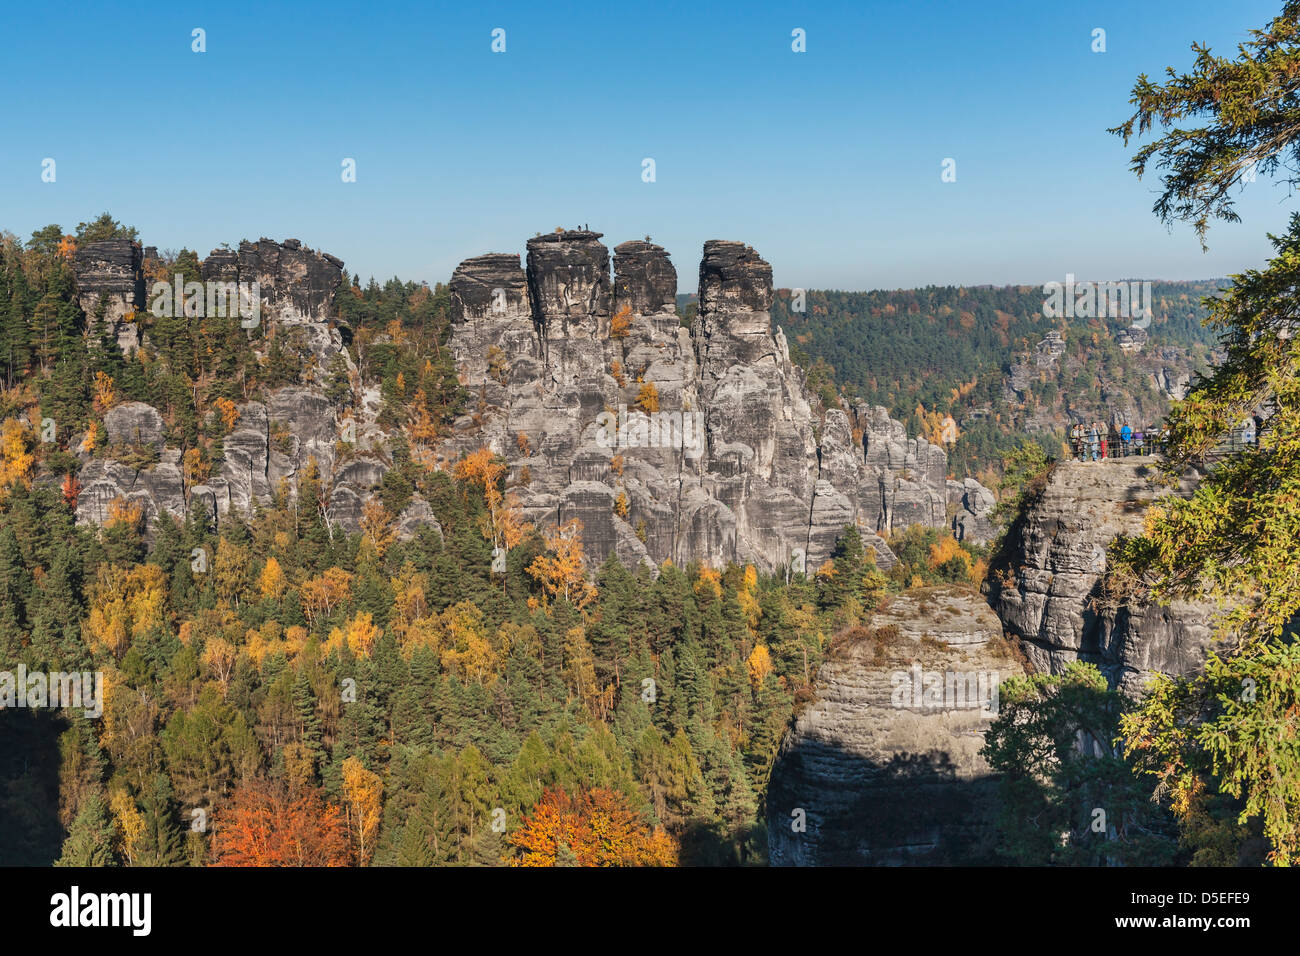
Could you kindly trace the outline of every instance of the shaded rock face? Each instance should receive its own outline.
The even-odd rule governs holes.
[[[1134,696],[1141,693],[1148,679],[1157,672],[1180,676],[1200,669],[1212,640],[1210,604],[1177,602],[1168,607],[1122,607],[1115,613],[1100,613],[1089,604],[1100,592],[1100,581],[1106,569],[1106,550],[1117,535],[1140,533],[1146,508],[1156,499],[1177,490],[1155,487],[1147,481],[1155,474],[1151,463],[1133,458],[1100,462],[1063,461],[1055,466],[1042,493],[1031,503],[1019,526],[1008,536],[1010,550],[990,568],[988,588],[994,607],[1010,634],[1017,637],[1036,670],[1059,673],[1073,659],[1096,664],[1116,687]],[[1188,476],[1178,491],[1189,491],[1195,477]]]
[[[968,539],[986,538],[992,496],[976,487],[950,500],[943,449],[909,436],[882,408],[832,409],[816,423],[802,372],[792,363],[784,334],[771,326],[772,269],[753,249],[738,242],[708,241],[699,270],[699,312],[691,329],[684,328],[675,312],[676,272],[664,248],[646,241],[628,241],[614,248],[612,283],[609,252],[598,233],[579,229],[529,239],[525,269],[516,255],[488,254],[464,261],[452,276],[453,355],[477,413],[464,416],[443,451],[447,459],[485,445],[509,461],[515,494],[527,519],[542,526],[579,519],[587,556],[597,563],[613,552],[629,563],[750,562],[764,569],[814,567],[826,559],[845,524],[857,523],[884,568],[896,562],[880,535],[915,523],[956,529]]]
[[[123,350],[129,352],[139,347],[139,340],[132,314],[145,308],[145,289],[142,250],[139,244],[127,239],[115,239],[85,244],[76,250],[73,260],[73,271],[77,287],[79,303],[91,327],[98,321],[107,322]],[[97,317],[102,296],[107,296],[102,319]]]
[[[263,237],[256,242],[241,241],[238,251],[238,280],[246,282],[258,281],[262,294],[264,318],[269,308],[271,318],[285,324],[323,324],[329,322],[333,298],[340,284],[343,263],[338,258],[303,247],[299,240],[287,239],[282,244]],[[224,269],[229,279],[229,251],[217,251],[213,269]],[[208,278],[205,261],[204,279]]]
[[[997,783],[979,752],[997,710],[997,685],[1024,670],[1002,638],[1001,624],[978,593],[953,588],[922,588],[903,593],[871,619],[869,628],[858,628],[839,638],[818,673],[812,701],[800,712],[782,743],[771,775],[767,799],[771,865],[960,865],[992,862],[990,828],[997,811]]]

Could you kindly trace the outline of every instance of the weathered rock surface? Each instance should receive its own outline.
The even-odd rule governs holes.
[[[182,519],[195,512],[217,523],[232,510],[242,512],[269,501],[283,480],[293,496],[301,475],[314,457],[327,495],[326,518],[348,531],[357,531],[365,502],[373,495],[387,468],[386,436],[375,425],[369,404],[341,414],[317,387],[293,386],[270,392],[265,401],[242,403],[234,429],[222,440],[222,460],[212,476],[187,488],[182,477],[179,448],[168,448],[165,424],[157,409],[138,401],[118,405],[106,412],[107,452],[122,447],[155,452],[157,460],[139,467],[85,453],[77,511],[79,521],[103,523],[115,498],[137,505],[149,521],[165,512]],[[238,250],[215,249],[200,267],[204,281],[258,283],[265,335],[299,335],[314,359],[307,376],[321,382],[335,356],[341,355],[350,372],[353,368],[333,318],[332,300],[342,275],[342,262],[331,255],[311,251],[292,239],[280,244],[264,238],[255,243],[242,242]],[[139,269],[139,247],[123,240],[86,246],[78,272],[79,291],[83,298],[106,292],[122,296],[130,269]],[[395,520],[400,536],[409,537],[424,525],[440,530],[427,502],[417,498]],[[339,462],[337,451],[349,418],[358,437],[351,458]]]
[[[73,272],[77,287],[79,303],[91,326],[100,321],[107,323],[123,350],[129,353],[140,345],[133,314],[145,308],[145,286],[142,268],[142,252],[140,244],[128,239],[115,239],[85,244],[76,250],[73,259]],[[102,318],[99,313],[101,300],[105,303]]]
[[[464,261],[452,276],[453,346],[461,381],[476,400],[476,413],[460,419],[447,458],[485,445],[508,460],[515,478],[527,471],[530,481],[513,488],[528,519],[542,525],[580,520],[586,552],[596,563],[612,552],[634,562],[749,561],[765,569],[815,566],[826,559],[845,524],[857,523],[885,568],[896,561],[880,536],[914,523],[951,528],[971,540],[987,537],[991,494],[972,491],[950,501],[943,449],[913,438],[880,407],[831,408],[818,429],[801,370],[791,362],[784,333],[771,325],[772,268],[748,245],[717,240],[706,243],[699,271],[700,306],[692,329],[683,328],[674,308],[677,273],[664,249],[647,241],[625,242],[614,249],[612,284],[609,253],[596,232],[577,230],[539,236],[528,241],[526,269],[516,255],[488,254]]]
[[[1092,607],[1106,568],[1106,548],[1117,535],[1140,533],[1146,507],[1163,495],[1190,490],[1193,475],[1178,489],[1153,486],[1147,479],[1155,473],[1151,461],[1132,458],[1099,462],[1064,461],[1056,465],[1041,494],[1030,505],[1019,528],[1008,536],[1010,551],[990,568],[988,589],[994,606],[1009,633],[1018,638],[1036,670],[1059,673],[1071,660],[1095,663],[1115,685],[1131,695],[1140,693],[1152,673],[1187,674],[1201,667],[1212,637],[1210,604],[1177,602],[1168,607],[1123,607],[1113,614]],[[999,583],[1010,574],[1009,586]]]
[[[783,741],[772,774],[767,798],[770,858],[772,865],[927,865],[989,862],[990,848],[987,829],[996,811],[996,779],[979,753],[996,712],[999,681],[1024,673],[995,615],[978,593],[952,588],[922,588],[899,595],[865,627],[839,637],[817,675],[813,699],[799,715]]]

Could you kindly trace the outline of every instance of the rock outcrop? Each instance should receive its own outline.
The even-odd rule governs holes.
[[[92,328],[99,322],[106,323],[124,351],[129,353],[140,346],[134,315],[145,307],[145,286],[142,266],[143,258],[140,244],[128,239],[114,239],[85,244],[76,250],[73,259],[73,272],[77,286],[79,304]]]
[[[156,409],[139,401],[121,404],[105,413],[106,445],[98,458],[84,451],[77,511],[79,522],[103,523],[115,498],[137,506],[149,522],[164,513],[183,519],[195,512],[217,522],[233,511],[248,512],[258,502],[267,503],[283,480],[293,495],[308,463],[315,458],[327,494],[326,519],[351,532],[358,529],[364,504],[374,494],[388,468],[387,439],[367,403],[342,417],[317,386],[290,386],[239,406],[235,428],[222,440],[222,458],[210,478],[186,486],[177,449],[168,447],[164,421]],[[257,284],[263,336],[292,336],[309,357],[306,377],[321,384],[338,356],[349,372],[354,370],[345,346],[347,330],[337,324],[332,301],[341,279],[343,262],[327,254],[314,252],[292,239],[279,243],[265,239],[241,243],[238,250],[216,249],[200,264],[203,281]],[[105,320],[120,319],[136,303],[128,290],[141,260],[139,246],[124,240],[87,245],[78,254],[78,290],[83,306],[107,292],[111,306]],[[428,503],[416,496],[396,519],[398,534],[408,538],[422,526],[438,527]],[[120,460],[130,450],[131,465]]]
[[[596,563],[612,552],[628,563],[747,561],[765,569],[814,566],[827,558],[843,526],[856,522],[886,568],[895,561],[880,535],[915,523],[948,528],[971,540],[987,537],[991,495],[974,487],[954,496],[948,485],[944,450],[906,433],[881,407],[832,408],[817,422],[801,371],[791,360],[784,333],[771,325],[772,269],[753,249],[739,242],[708,241],[699,270],[699,308],[692,328],[684,328],[674,309],[677,274],[664,248],[643,240],[615,247],[611,283],[609,252],[597,232],[574,230],[540,236],[528,241],[526,269],[516,255],[488,254],[464,261],[452,276],[453,353],[475,409],[457,423],[448,458],[484,445],[510,462],[515,495],[529,520],[541,525],[581,521],[586,552]]]
[[[628,565],[726,561],[810,571],[827,558],[845,525],[857,524],[884,568],[896,562],[882,536],[915,524],[950,528],[964,540],[986,538],[992,496],[976,482],[949,483],[943,449],[912,437],[880,407],[831,408],[817,417],[800,369],[791,360],[783,331],[771,325],[772,268],[751,248],[739,242],[708,241],[699,270],[700,305],[690,329],[676,313],[677,272],[664,248],[645,240],[622,243],[611,256],[599,233],[583,229],[540,235],[527,242],[525,263],[517,254],[486,254],[462,262],[450,280],[453,326],[450,346],[470,404],[439,453],[446,462],[485,445],[510,462],[510,488],[526,519],[542,527],[578,519],[592,564],[615,552]],[[354,372],[332,305],[343,263],[291,240],[263,239],[213,251],[200,266],[204,282],[258,283],[264,338],[286,337],[309,356],[308,387],[285,388],[242,405],[215,474],[187,489],[169,474],[151,478],[170,454],[160,416],[146,406],[114,410],[109,443],[152,448],[158,464],[124,472],[103,461],[90,471],[95,483],[78,512],[83,521],[99,521],[113,496],[138,500],[146,514],[186,514],[195,507],[216,518],[267,500],[285,479],[292,490],[310,458],[315,457],[327,490],[329,519],[352,531],[387,468],[387,434],[376,422],[378,402],[356,409],[348,460],[337,459],[344,425],[319,388],[340,359]],[[106,248],[99,271],[87,271],[86,295],[139,266],[139,247]],[[404,532],[426,521],[427,503],[413,502],[397,521]]]
[[[1150,459],[1133,458],[1098,462],[1058,462],[1045,485],[1008,536],[1009,551],[991,565],[987,586],[994,607],[1010,634],[1019,639],[1025,653],[1037,670],[1057,673],[1073,659],[1096,664],[1117,688],[1139,695],[1152,673],[1187,674],[1201,667],[1212,639],[1211,604],[1176,602],[1168,607],[1122,607],[1112,613],[1094,606],[1106,568],[1107,548],[1117,535],[1140,533],[1146,507],[1163,495],[1189,491],[1195,476],[1189,475],[1178,488],[1155,486],[1148,481],[1155,471]]]
[[[799,713],[779,749],[767,795],[770,860],[773,865],[947,865],[991,862],[989,827],[997,808],[996,781],[980,753],[986,731],[996,715],[999,682],[1024,672],[996,617],[978,593],[953,588],[921,588],[899,595],[869,623],[837,638],[816,678],[813,700]]]

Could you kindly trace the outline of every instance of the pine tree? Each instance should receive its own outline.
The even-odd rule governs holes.
[[[100,792],[96,790],[89,795],[82,805],[70,829],[60,857],[54,866],[69,867],[99,867],[116,866],[117,862],[112,850],[115,828],[110,818],[107,805]]]

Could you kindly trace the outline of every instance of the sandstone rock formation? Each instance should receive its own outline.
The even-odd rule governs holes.
[[[1039,671],[1058,672],[1075,659],[1096,664],[1117,688],[1139,695],[1152,673],[1187,674],[1199,668],[1211,643],[1211,604],[1176,602],[1168,607],[1123,607],[1113,614],[1092,607],[1106,568],[1106,548],[1119,533],[1140,533],[1145,508],[1158,497],[1181,490],[1152,486],[1147,479],[1155,472],[1149,459],[1131,458],[1098,462],[1058,462],[1041,494],[1030,504],[1020,525],[1008,535],[1008,552],[991,566],[987,587],[996,610],[1010,634],[1018,638],[1031,662]],[[1195,478],[1189,475],[1181,488],[1185,492]]]
[[[612,551],[626,562],[746,561],[768,570],[788,565],[810,569],[826,559],[844,525],[856,522],[886,568],[895,560],[879,535],[914,523],[953,528],[968,539],[987,537],[991,494],[949,492],[943,449],[913,438],[880,407],[832,408],[817,422],[801,370],[791,362],[784,333],[771,325],[772,268],[742,242],[708,241],[699,270],[699,309],[691,329],[684,328],[675,311],[676,271],[664,249],[647,241],[625,242],[614,249],[612,283],[608,253],[599,233],[575,229],[529,239],[525,269],[516,255],[488,254],[464,261],[452,276],[453,353],[474,409],[458,422],[448,457],[485,445],[508,460],[521,506],[529,520],[542,526],[580,519],[586,552],[597,563]]]
[[[748,245],[717,240],[706,243],[699,271],[700,306],[692,328],[684,327],[676,311],[677,272],[664,248],[647,241],[623,242],[611,255],[596,231],[572,230],[537,236],[527,243],[525,267],[517,254],[487,254],[463,261],[450,281],[453,316],[452,350],[470,405],[440,453],[446,461],[485,445],[509,460],[511,486],[526,519],[542,527],[578,518],[592,564],[615,552],[626,563],[736,562],[811,571],[828,557],[845,524],[857,523],[884,568],[895,562],[881,535],[915,524],[950,528],[963,539],[987,538],[992,496],[976,482],[949,483],[943,449],[912,437],[880,407],[831,408],[818,418],[782,331],[771,326],[772,268]],[[343,274],[340,260],[290,241],[263,239],[213,251],[201,265],[203,281],[258,283],[265,336],[295,336],[311,357],[311,387],[286,388],[239,406],[239,420],[222,442],[224,459],[215,475],[190,489],[170,473],[161,418],[149,406],[114,409],[109,443],[152,448],[160,460],[144,469],[116,467],[114,460],[95,460],[79,518],[100,521],[113,496],[138,500],[146,515],[202,513],[217,518],[266,500],[285,478],[292,489],[310,457],[317,459],[328,494],[328,518],[355,531],[365,502],[384,477],[388,436],[376,423],[377,403],[356,410],[352,458],[335,460],[343,425],[319,388],[338,356],[354,372],[331,302]],[[139,263],[139,248],[128,243],[106,249],[82,292],[108,288]],[[426,502],[415,501],[397,521],[404,533],[431,519]]]
[[[146,307],[141,245],[128,239],[114,239],[85,244],[76,250],[73,260],[73,272],[77,286],[79,303],[90,324],[102,321],[108,324],[123,350],[128,353],[139,346],[138,330],[134,322],[134,314]],[[104,306],[102,317],[99,312],[102,299]]]
[[[996,781],[979,752],[997,709],[996,688],[1001,681],[1024,672],[993,613],[978,594],[954,588],[922,588],[900,594],[864,628],[854,628],[833,645],[815,681],[814,698],[798,716],[783,742],[772,772],[767,799],[771,865],[891,865],[964,864],[990,861],[987,828],[996,810]]]
[[[84,452],[77,520],[102,524],[114,499],[137,505],[150,521],[164,512],[182,519],[195,512],[217,522],[232,511],[249,512],[257,501],[266,502],[285,479],[292,493],[309,461],[315,458],[327,493],[326,518],[350,532],[358,528],[364,503],[379,485],[388,466],[383,432],[374,425],[372,410],[365,404],[343,419],[319,388],[289,386],[239,406],[236,427],[222,440],[223,458],[216,472],[204,482],[186,487],[180,467],[180,450],[167,447],[163,418],[156,409],[139,401],[118,405],[105,413],[108,457],[92,458]],[[332,302],[342,276],[342,262],[333,256],[312,251],[293,238],[282,243],[263,238],[256,243],[242,242],[237,253],[225,248],[213,251],[200,267],[204,281],[258,283],[263,334],[297,336],[311,358],[308,377],[322,382],[336,356],[341,356],[349,371],[354,370],[344,346],[346,330],[336,323]],[[131,302],[128,290],[132,270],[139,270],[140,247],[124,240],[86,245],[78,254],[78,290],[84,304],[108,291],[113,308],[106,317],[120,317]],[[423,525],[438,526],[427,503],[416,496],[396,520],[399,533],[407,538]],[[155,458],[144,466],[123,464],[118,456],[127,450]],[[347,425],[356,435],[348,458],[340,461],[338,450]]]

